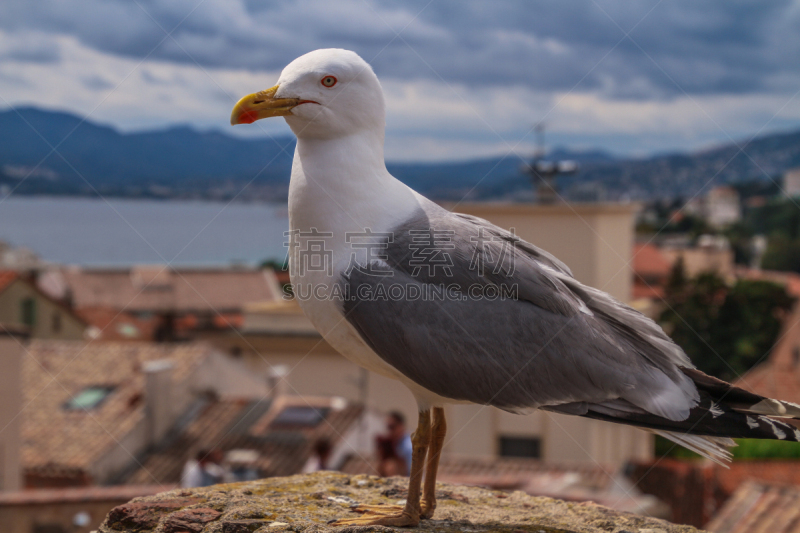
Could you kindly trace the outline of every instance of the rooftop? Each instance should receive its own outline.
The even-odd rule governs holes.
[[[17,272],[12,271],[0,271],[0,292],[4,291],[18,276]]]
[[[272,270],[234,269],[203,269],[175,268],[164,266],[139,266],[128,269],[85,269],[72,267],[52,270],[43,273],[39,279],[39,286],[52,297],[62,300],[70,300],[75,308],[109,308],[117,310],[124,309],[130,312],[202,312],[223,313],[241,310],[243,304],[250,302],[276,300],[283,294]]]
[[[343,399],[281,396],[273,401],[267,398],[260,400],[224,400],[207,402],[183,422],[182,426],[168,436],[163,446],[141,460],[141,467],[125,477],[124,482],[131,484],[153,483],[178,484],[185,464],[196,450],[218,448],[224,452],[249,450],[257,452],[251,465],[264,477],[298,474],[312,454],[314,444],[320,439],[327,439],[334,447],[361,416],[363,409],[358,405],[346,403]]]
[[[169,359],[174,365],[174,380],[187,381],[193,369],[214,350],[205,344],[178,344],[174,345],[113,342],[51,341],[34,340],[29,344],[22,366],[22,385],[24,410],[21,459],[27,476],[79,479],[85,478],[94,462],[113,447],[146,416],[143,397],[144,381],[143,364],[149,361]]]
[[[634,273],[638,275],[645,276],[665,277],[669,275],[673,264],[662,254],[658,247],[651,243],[638,243],[634,245],[632,262]]]
[[[313,325],[303,312],[298,302],[294,299],[288,300],[280,299],[272,301],[250,303],[244,306],[242,330],[243,334],[306,336],[319,337],[319,334]]]
[[[741,485],[706,527],[710,531],[714,533],[786,533],[796,532],[800,526],[800,487],[791,485],[766,484],[750,481]]]

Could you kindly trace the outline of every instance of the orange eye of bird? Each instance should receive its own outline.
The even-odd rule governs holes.
[[[337,82],[337,78],[333,76],[329,75],[322,78],[321,83],[324,86],[329,88],[334,86]]]

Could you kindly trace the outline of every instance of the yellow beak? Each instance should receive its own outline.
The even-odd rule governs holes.
[[[240,99],[233,108],[230,121],[231,125],[244,124],[249,124],[263,118],[290,115],[293,108],[300,104],[300,100],[296,98],[274,98],[279,87],[277,85],[264,91],[248,95]]]

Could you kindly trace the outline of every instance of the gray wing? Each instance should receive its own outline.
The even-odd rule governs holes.
[[[344,301],[345,316],[380,357],[422,387],[445,397],[514,410],[546,406],[570,406],[621,399],[648,412],[671,419],[684,419],[698,400],[697,390],[679,367],[692,367],[687,357],[654,322],[602,292],[578,283],[565,265],[546,252],[481,219],[430,208],[395,229],[393,242],[387,243],[385,262],[392,275],[373,275],[369,268],[354,268],[343,281],[351,298]]]

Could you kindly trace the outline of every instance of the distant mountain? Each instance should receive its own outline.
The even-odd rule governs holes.
[[[293,137],[241,139],[218,132],[200,132],[188,127],[175,127],[163,130],[125,134],[66,113],[27,108],[0,112],[0,192],[14,189],[16,194],[96,194],[136,197],[230,198],[238,194],[245,199],[285,200],[294,145]],[[734,144],[697,153],[665,155],[644,159],[617,159],[602,151],[578,152],[554,148],[548,158],[577,160],[582,168],[577,175],[560,178],[560,187],[568,194],[589,184],[606,190],[608,198],[639,198],[692,196],[707,184],[732,183],[775,176],[792,167],[800,165],[800,132],[763,136],[748,144],[744,155]],[[530,199],[532,189],[529,178],[520,172],[521,161],[516,155],[459,162],[425,163],[388,163],[388,168],[394,175],[417,190],[438,199]]]
[[[108,127],[85,121],[71,114],[23,108],[0,112],[0,169],[5,175],[5,182],[12,184],[35,169],[34,173],[17,190],[20,194],[41,192],[56,193],[91,194],[94,189],[104,194],[141,195],[169,195],[174,192],[185,194],[195,189],[200,192],[209,187],[221,191],[254,180],[261,184],[282,186],[289,176],[295,140],[288,137],[252,140],[240,139],[216,132],[199,132],[189,127],[176,127],[164,130],[125,134]]]
[[[788,169],[800,166],[800,131],[760,136],[749,142],[743,141],[728,144],[712,149],[686,154],[669,154],[638,160],[621,160],[604,163],[593,163],[584,165],[580,174],[561,185],[568,186],[569,182],[598,182],[603,184],[613,197],[626,196],[633,198],[654,198],[687,197],[704,194],[712,185],[733,184],[755,181],[780,182],[782,174]]]

